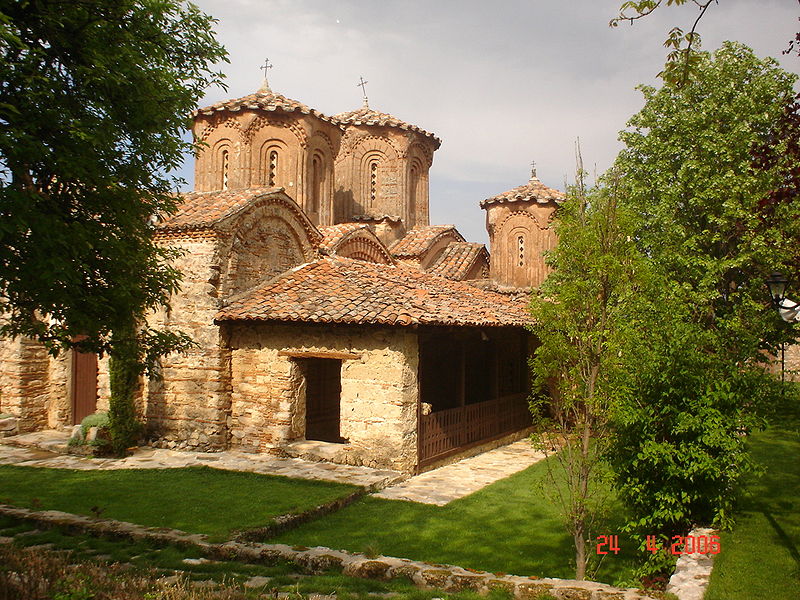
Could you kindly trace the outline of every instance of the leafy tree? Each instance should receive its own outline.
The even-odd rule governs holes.
[[[606,500],[601,483],[606,473],[602,463],[607,449],[610,417],[616,402],[629,393],[630,375],[636,360],[634,350],[642,328],[639,283],[646,272],[646,265],[632,238],[631,214],[618,205],[617,182],[611,175],[607,185],[589,190],[585,187],[583,173],[579,171],[577,185],[569,190],[567,200],[559,209],[556,225],[559,243],[546,259],[554,269],[532,300],[532,312],[537,323],[533,329],[540,342],[531,363],[538,387],[547,394],[534,403],[534,413],[538,418],[540,448],[559,450],[548,464],[553,491],[564,512],[566,526],[574,540],[576,551],[576,578],[583,579],[587,572],[586,542]]]
[[[208,85],[221,83],[221,74],[213,71],[213,64],[227,57],[211,30],[214,20],[192,5],[175,0],[0,0],[0,319],[2,336],[24,335],[41,341],[53,352],[78,344],[84,350],[115,353],[115,345],[135,344],[139,349],[121,354],[137,362],[129,367],[140,372],[145,358],[188,346],[186,335],[137,328],[150,310],[166,304],[171,293],[178,289],[179,274],[168,262],[174,253],[153,243],[153,219],[175,211],[176,170],[191,144],[182,140],[190,113]],[[127,395],[112,389],[112,415],[116,400]]]
[[[776,315],[768,307],[763,278],[774,269],[796,272],[799,206],[776,202],[769,213],[761,209],[765,198],[782,184],[785,164],[753,168],[752,150],[767,143],[771,151],[782,155],[786,142],[771,135],[781,113],[783,99],[791,95],[795,77],[781,70],[772,59],[760,60],[741,44],[727,43],[712,56],[698,53],[697,76],[682,84],[668,83],[658,90],[643,86],[646,104],[620,136],[626,147],[617,158],[622,203],[640,216],[634,235],[639,247],[665,283],[652,298],[656,319],[648,323],[647,337],[634,378],[635,393],[617,404],[609,455],[622,497],[632,513],[627,529],[641,534],[682,535],[694,524],[729,525],[738,483],[752,468],[745,451],[743,433],[761,425],[762,403],[779,400],[776,383],[764,366],[763,349],[792,335],[791,327],[776,328]]]
[[[208,85],[221,82],[221,75],[211,70],[213,63],[227,56],[210,31],[214,21],[192,5],[173,0],[23,0],[0,0],[0,292],[4,335],[24,335],[41,340],[52,349],[70,346],[75,336],[86,336],[81,344],[85,349],[110,350],[111,328],[164,303],[178,285],[179,273],[168,265],[169,251],[154,245],[152,219],[175,210],[174,190],[179,182],[170,172],[181,164],[183,153],[192,147],[180,137],[188,125],[188,115]]]

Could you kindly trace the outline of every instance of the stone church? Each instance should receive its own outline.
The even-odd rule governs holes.
[[[182,289],[168,308],[152,318],[152,325],[189,333],[198,345],[185,356],[164,356],[158,379],[142,381],[139,408],[151,444],[162,447],[211,451],[232,448],[415,472],[522,432],[530,423],[526,398],[529,386],[526,360],[532,345],[525,292],[548,275],[541,254],[556,243],[549,223],[564,194],[543,185],[534,175],[527,184],[482,201],[491,248],[466,241],[453,225],[430,225],[428,177],[440,141],[434,134],[367,106],[331,117],[272,91],[266,83],[256,93],[195,111],[193,134],[202,143],[196,160],[195,191],[184,195],[178,212],[157,224],[156,242],[186,250],[176,265],[184,274]],[[74,351],[53,359],[32,339],[3,340],[0,350],[0,413],[15,415],[20,432],[69,427],[108,404],[107,359]]]

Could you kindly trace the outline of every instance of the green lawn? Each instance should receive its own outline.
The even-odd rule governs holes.
[[[194,533],[208,534],[212,540],[227,540],[233,531],[267,525],[275,516],[302,511],[352,493],[357,487],[343,484],[220,470],[207,467],[164,469],[112,470],[66,470],[0,465],[0,501],[23,507],[60,510],[77,514],[92,515],[92,507],[100,508],[102,517],[137,523],[148,526],[174,528]]]
[[[766,475],[749,483],[747,495],[733,531],[723,533],[721,537],[722,552],[717,556],[708,591],[704,600],[795,600],[800,597],[800,434],[798,430],[772,429],[752,436],[749,444],[752,455],[767,468]]]
[[[525,470],[491,485],[478,492],[442,507],[367,497],[338,512],[285,533],[268,541],[306,546],[325,546],[372,554],[382,554],[457,565],[486,571],[538,576],[568,578],[574,577],[574,552],[572,539],[565,531],[553,502],[545,493],[541,484],[547,477],[547,466],[541,462]],[[631,578],[633,547],[620,536],[623,553],[606,556],[595,579],[610,583]],[[613,511],[608,525],[593,534],[618,533],[620,507],[613,502]],[[588,551],[594,556],[595,548],[593,544]]]
[[[198,550],[131,540],[96,537],[55,528],[38,531],[33,523],[0,515],[0,536],[11,536],[23,532],[31,533],[14,540],[14,553],[19,547],[50,544],[53,551],[70,550],[70,562],[82,564],[103,560],[108,563],[122,563],[132,565],[133,571],[151,579],[181,571],[191,580],[203,581],[212,580],[225,584],[228,590],[241,591],[241,586],[249,577],[257,576],[269,578],[264,587],[247,590],[249,598],[262,598],[263,592],[272,597],[282,592],[291,594],[291,598],[299,599],[310,594],[336,594],[340,600],[357,599],[374,600],[375,595],[391,594],[399,600],[431,600],[436,597],[454,600],[481,600],[477,594],[469,592],[450,594],[435,590],[419,590],[410,582],[402,580],[381,581],[349,577],[337,572],[310,575],[297,566],[288,563],[268,564],[246,564],[233,561],[215,561],[198,564],[185,564],[182,559],[202,557]],[[511,600],[509,594],[496,590],[489,596],[489,600]],[[196,599],[213,597],[196,590],[187,596]],[[77,594],[72,595],[61,593],[64,598],[86,598],[90,596]],[[221,597],[234,599],[241,597],[233,592]],[[0,578],[0,597],[3,597],[2,578]],[[38,554],[47,557],[47,551],[38,550]]]

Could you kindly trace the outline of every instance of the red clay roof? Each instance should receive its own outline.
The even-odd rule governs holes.
[[[566,195],[562,192],[544,185],[536,176],[532,176],[526,185],[516,187],[504,193],[485,199],[480,202],[480,206],[483,208],[491,204],[509,202],[535,202],[542,203],[553,202],[560,203],[565,199]]]
[[[365,105],[356,110],[342,113],[335,115],[334,119],[343,124],[392,127],[407,130],[413,131],[433,140],[436,148],[440,147],[442,141],[432,133],[425,130],[419,127],[405,122],[387,113],[383,113],[372,109]]]
[[[282,191],[284,188],[252,188],[238,190],[224,191],[196,192],[181,194],[182,201],[176,214],[168,217],[157,225],[160,230],[175,230],[208,228],[239,211],[258,196]]]
[[[293,269],[238,297],[216,315],[216,320],[294,321],[328,323],[406,325],[417,324],[470,326],[523,326],[532,322],[524,302],[513,302],[503,295],[473,287],[465,283],[453,281],[406,266],[381,265],[352,259],[328,257]]]
[[[435,264],[428,269],[428,272],[453,280],[463,280],[472,268],[477,260],[483,255],[487,260],[488,265],[488,254],[484,245],[479,243],[459,242],[452,242],[447,246],[442,254]]]
[[[438,225],[436,226],[422,226],[412,228],[406,235],[391,246],[390,250],[393,256],[400,258],[419,258],[431,247],[440,236],[449,234],[453,234],[458,241],[464,242],[465,240],[453,225]]]
[[[272,91],[267,87],[263,86],[258,92],[239,98],[222,101],[195,111],[192,116],[204,115],[208,116],[220,111],[229,111],[234,112],[246,109],[261,110],[275,112],[310,114],[330,123],[338,124],[336,120],[298,101],[286,97]]]
[[[319,231],[323,235],[323,239],[320,245],[327,250],[332,250],[347,236],[353,232],[362,229],[369,229],[368,225],[360,223],[348,222],[330,226],[322,226],[318,227]]]

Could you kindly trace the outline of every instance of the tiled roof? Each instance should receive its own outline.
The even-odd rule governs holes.
[[[454,233],[458,241],[465,242],[464,238],[458,232],[453,225],[439,225],[437,226],[422,226],[412,228],[406,235],[391,246],[390,250],[393,256],[400,258],[417,258],[423,255],[435,242],[441,236],[450,233]]]
[[[356,110],[337,114],[333,118],[339,122],[345,124],[392,127],[416,132],[434,141],[437,149],[441,144],[441,140],[432,133],[425,130],[419,127],[405,122],[397,118],[390,114],[380,112],[372,109],[365,105]]]
[[[328,257],[293,269],[238,297],[216,315],[218,321],[230,320],[291,321],[330,323],[406,325],[418,324],[471,326],[523,326],[532,322],[524,302],[513,302],[502,295],[420,271],[412,267],[383,265],[351,259]]]
[[[186,193],[181,195],[182,200],[177,213],[164,219],[157,227],[161,230],[172,230],[208,228],[228,217],[233,215],[242,209],[258,196],[282,191],[284,188],[254,188],[241,190],[223,191],[199,192]]]
[[[334,250],[337,245],[346,237],[355,231],[365,229],[369,230],[367,224],[348,222],[330,226],[320,226],[318,228],[323,237],[321,247],[327,250]]]
[[[258,92],[240,98],[227,100],[196,110],[192,116],[205,115],[211,115],[216,112],[225,111],[235,112],[245,109],[261,110],[275,112],[310,114],[330,123],[338,124],[336,120],[300,102],[271,91],[268,86],[263,86]]]
[[[435,264],[428,269],[428,272],[450,279],[457,280],[463,280],[480,256],[483,255],[488,259],[488,254],[484,245],[479,243],[459,242],[453,242],[447,246],[442,254]]]
[[[544,185],[536,176],[532,176],[528,183],[505,192],[481,201],[479,205],[483,208],[489,205],[497,203],[525,201],[529,202],[533,201],[541,203],[553,202],[560,203],[565,199],[566,195],[562,192]]]

